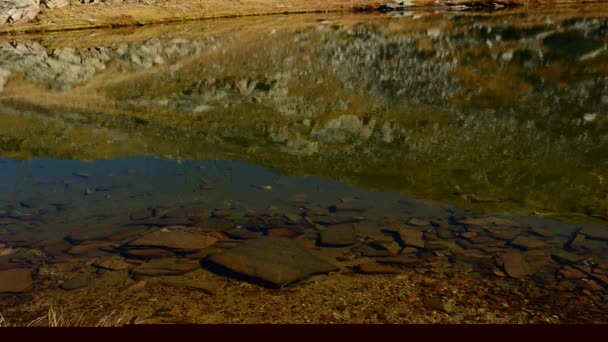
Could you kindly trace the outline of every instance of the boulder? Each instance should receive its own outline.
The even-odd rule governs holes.
[[[222,269],[227,270],[234,274],[257,280],[268,286],[277,287],[302,279],[315,274],[327,273],[337,270],[336,267],[316,257],[295,242],[288,238],[270,237],[266,237],[254,240],[248,240],[239,246],[222,253],[213,254],[206,259],[207,264],[212,270],[218,266]]]

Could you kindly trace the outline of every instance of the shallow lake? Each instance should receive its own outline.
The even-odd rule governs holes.
[[[348,274],[393,274],[438,257],[478,277],[529,281],[551,292],[537,295],[544,304],[563,293],[590,297],[589,320],[606,320],[606,315],[592,316],[606,308],[608,272],[608,15],[582,10],[577,14],[561,11],[475,13],[459,12],[405,12],[390,14],[277,16],[102,31],[0,37],[0,270],[28,270],[23,283],[5,285],[7,293],[79,290],[85,286],[67,286],[75,270],[45,274],[56,265],[87,260],[91,278],[81,283],[92,284],[101,276],[93,268],[123,272],[124,279],[184,274],[179,260],[212,259],[200,263],[216,277],[225,276],[272,288],[328,272],[311,260],[277,265],[260,262],[274,256],[256,254],[242,245],[271,238],[290,239],[319,259]],[[148,243],[133,243],[159,232],[213,238],[215,243],[185,247],[180,237]],[[215,255],[231,254],[257,261],[246,271]],[[274,267],[302,271],[277,278],[264,270]],[[169,258],[181,266],[159,266],[150,270],[145,265]],[[112,269],[98,260],[111,260],[131,265]]]

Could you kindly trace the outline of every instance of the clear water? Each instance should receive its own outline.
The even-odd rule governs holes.
[[[328,207],[343,202],[365,208],[353,215],[361,220],[359,234],[378,234],[387,217],[404,224],[412,218],[436,220],[457,227],[447,240],[472,248],[460,234],[472,229],[458,222],[466,217],[503,217],[520,224],[515,235],[548,242],[541,250],[550,260],[538,267],[558,284],[562,264],[551,255],[564,250],[586,259],[586,278],[569,280],[582,288],[591,279],[604,289],[592,295],[605,305],[606,293],[606,241],[608,201],[608,17],[597,15],[553,12],[476,15],[453,13],[405,13],[394,15],[268,17],[105,32],[78,32],[39,36],[0,37],[0,219],[0,243],[27,251],[36,242],[85,233],[101,237],[131,224],[151,208],[205,207],[202,224],[219,231],[238,225],[244,214],[260,215],[272,208],[280,214],[303,215],[310,206]],[[438,239],[435,223],[422,229],[428,246]],[[210,214],[217,209],[230,210],[233,219],[218,223]],[[508,241],[495,255],[511,250],[531,254]],[[532,231],[540,226],[553,232],[543,238]],[[28,267],[39,267],[50,260],[25,261]],[[585,240],[580,246],[571,244],[577,234]],[[505,228],[490,224],[484,231]]]

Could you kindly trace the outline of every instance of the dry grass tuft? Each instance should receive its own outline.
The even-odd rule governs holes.
[[[41,316],[33,320],[24,326],[29,327],[117,327],[129,324],[140,324],[144,322],[138,320],[136,316],[126,316],[128,315],[115,316],[115,309],[95,322],[88,322],[83,317],[83,312],[78,315],[65,315],[63,309],[57,311],[52,307],[50,307],[46,315]],[[17,323],[8,323],[0,312],[0,327],[16,327],[21,325]]]

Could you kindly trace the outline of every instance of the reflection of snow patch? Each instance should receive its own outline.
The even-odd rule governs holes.
[[[608,104],[608,95],[604,95],[603,97],[602,95],[602,103],[607,104]]]
[[[500,56],[501,61],[505,62],[509,62],[513,58],[514,52],[513,50],[509,50],[509,51],[502,53]]]
[[[200,105],[192,109],[193,112],[198,113],[205,112],[210,110],[214,108],[213,107],[208,105],[202,104],[204,105]]]
[[[431,28],[427,29],[427,36],[434,38],[437,38],[441,36],[442,32],[440,28]]]
[[[586,113],[583,118],[584,122],[591,122],[596,120],[597,118],[597,113]]]
[[[0,68],[0,93],[4,88],[5,84],[6,84],[11,73],[11,71],[4,69]]]

